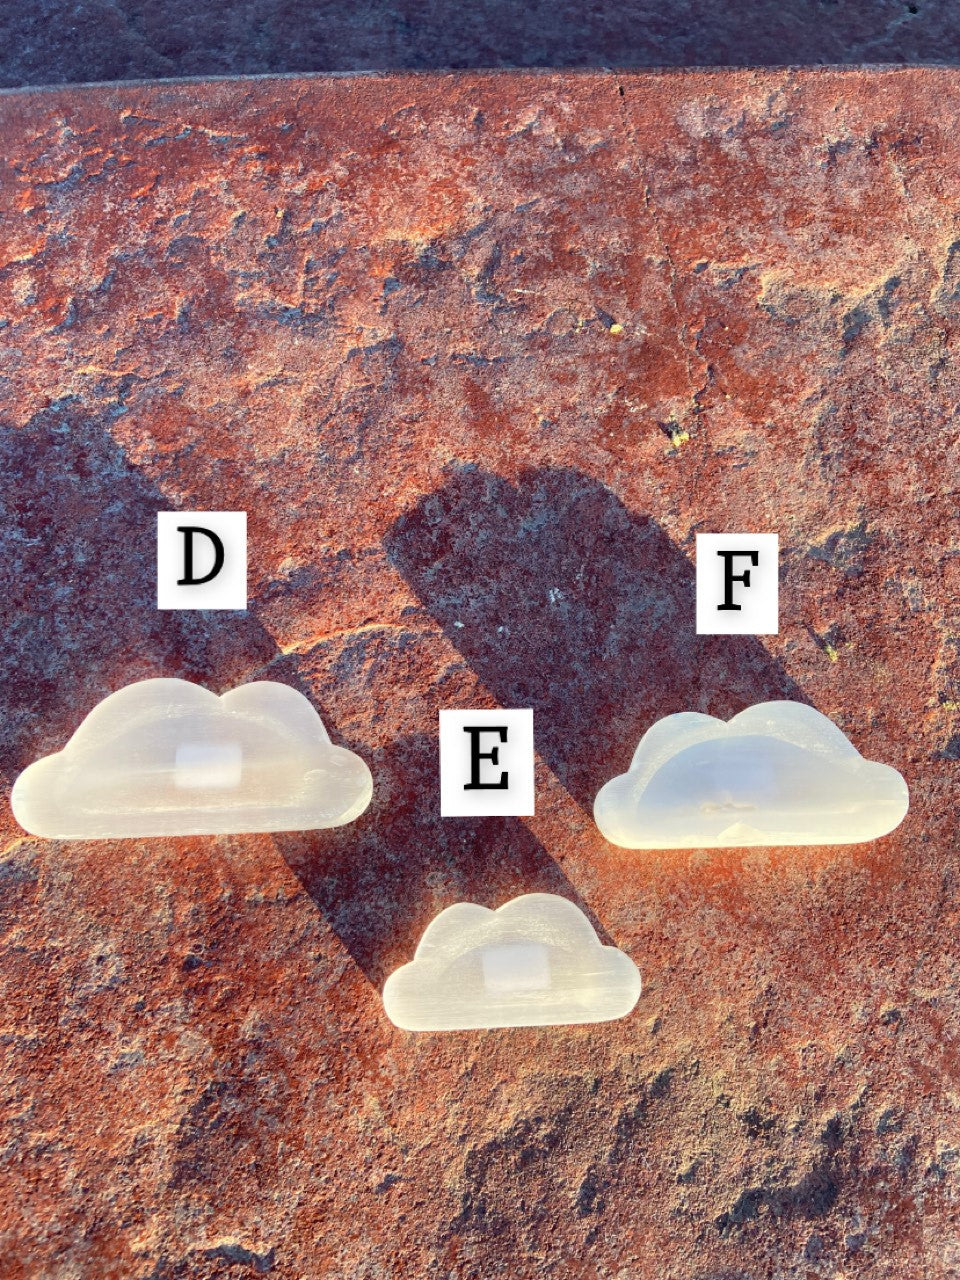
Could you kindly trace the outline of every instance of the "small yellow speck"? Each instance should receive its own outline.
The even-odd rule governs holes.
[[[944,701],[941,705],[945,710],[954,711],[960,710],[960,701],[955,701],[952,700],[948,701]]]
[[[828,642],[825,642],[824,648],[829,660],[835,663],[838,659],[838,652],[836,648]]]
[[[678,449],[684,444],[689,441],[690,437],[689,432],[685,430],[679,430],[671,433],[670,438],[674,448]]]
[[[620,323],[615,323],[610,325],[609,332],[614,335],[620,335],[623,331],[623,327]]]

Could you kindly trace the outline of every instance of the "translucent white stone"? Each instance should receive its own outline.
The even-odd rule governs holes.
[[[370,803],[373,781],[365,762],[352,751],[333,745],[315,709],[305,697],[287,685],[266,681],[241,685],[220,697],[198,685],[178,679],[153,679],[134,683],[108,696],[88,715],[62,751],[34,762],[18,778],[11,793],[14,816],[29,833],[52,838],[104,838],[316,829],[341,825],[355,819]]]
[[[543,944],[527,942],[487,946],[482,953],[482,976],[485,990],[492,995],[520,991],[536,991],[549,989],[551,979],[548,948]]]
[[[594,812],[598,828],[611,843],[628,848],[696,848],[856,843],[874,839],[896,828],[907,812],[909,800],[906,782],[893,767],[864,759],[838,727],[816,709],[794,701],[771,701],[748,708],[727,722],[695,712],[670,715],[655,723],[641,739],[628,772],[606,782],[595,799]]]
[[[623,1017],[633,1009],[641,992],[641,977],[633,961],[617,948],[601,944],[588,919],[575,904],[555,895],[537,893],[518,897],[495,911],[471,903],[458,903],[442,911],[425,930],[412,962],[395,971],[385,983],[383,997],[386,1013],[394,1024],[406,1030],[427,1031],[600,1022]]]
[[[214,788],[238,788],[242,780],[243,753],[239,742],[225,743],[184,743],[176,747],[174,785],[182,789],[203,790]]]

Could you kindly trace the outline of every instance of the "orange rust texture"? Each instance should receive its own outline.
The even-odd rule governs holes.
[[[220,689],[260,676],[289,681],[312,697],[337,739],[371,762],[376,799],[360,821],[338,832],[82,844],[26,840],[2,809],[3,1276],[198,1277],[688,1280],[960,1277],[960,961],[955,782],[960,746],[957,523],[960,162],[956,71],[925,69],[839,73],[479,74],[260,80],[15,92],[0,98],[0,459],[4,782],[64,739],[102,695],[146,675],[184,676]],[[655,717],[685,708],[727,716],[756,700],[805,698],[837,721],[862,751],[905,772],[914,803],[898,832],[867,847],[639,854],[608,848],[591,823],[591,800]],[[533,889],[565,893],[640,964],[647,986],[634,1016],[598,1027],[413,1036],[385,1021],[378,991],[439,909],[464,898],[491,906]],[[539,809],[531,819],[439,820],[436,769],[437,708],[502,704],[536,708]],[[244,615],[160,613],[154,608],[154,512],[175,508],[249,512],[251,609]],[[693,635],[692,560],[696,530],[777,530],[782,546],[781,633],[761,639]]]

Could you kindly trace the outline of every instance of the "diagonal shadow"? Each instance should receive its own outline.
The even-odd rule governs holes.
[[[694,567],[651,516],[633,514],[605,485],[573,468],[527,468],[514,484],[471,463],[451,470],[443,487],[421,499],[397,520],[386,538],[386,553],[501,707],[533,707],[537,750],[574,799],[589,813],[600,785],[626,768],[642,732],[662,716],[686,709],[726,718],[754,702],[780,698],[805,700],[798,687],[754,636],[696,636]]]
[[[515,896],[535,892],[554,893],[573,901],[585,912],[603,943],[613,942],[551,856],[519,817],[441,819],[439,812],[438,747],[436,734],[407,735],[366,757],[376,781],[371,806],[354,824],[321,833],[280,833],[273,838],[282,855],[369,980],[379,988],[391,970],[408,961],[427,924],[444,908],[462,900],[496,908]]]
[[[93,706],[112,691],[136,680],[162,675],[190,679],[219,691],[251,679],[277,656],[276,644],[251,611],[159,611],[156,606],[156,513],[173,505],[161,491],[131,465],[101,420],[85,415],[71,398],[38,414],[23,429],[0,428],[0,618],[4,642],[0,663],[0,702],[4,718],[0,734],[0,771],[10,779],[32,760],[62,746]],[[303,690],[293,665],[274,661],[270,675]]]
[[[585,906],[552,859],[519,819],[440,820],[436,735],[402,739],[372,758],[359,742],[344,742],[313,690],[300,680],[295,657],[278,657],[275,642],[252,611],[159,611],[155,602],[155,512],[170,509],[170,500],[126,459],[101,420],[87,416],[69,399],[39,414],[24,429],[0,429],[0,611],[4,640],[0,664],[0,774],[10,782],[33,759],[61,748],[94,705],[121,686],[152,676],[178,676],[220,691],[264,675],[291,684],[315,704],[333,739],[366,755],[375,779],[374,801],[359,821],[338,830],[277,835],[276,846],[359,965],[377,986],[392,968],[408,959],[428,920],[443,907],[464,899],[495,906],[518,894],[538,890],[557,892]]]

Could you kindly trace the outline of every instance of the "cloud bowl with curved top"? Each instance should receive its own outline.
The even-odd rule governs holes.
[[[513,899],[495,911],[470,903],[457,903],[445,909],[427,927],[411,961],[389,976],[383,991],[384,1008],[392,1023],[405,1030],[434,1031],[591,1023],[621,1018],[632,1010],[641,994],[641,977],[633,961],[618,948],[602,945],[585,914],[574,903],[553,894],[535,893]]]
[[[219,697],[201,686],[180,679],[160,678],[136,682],[109,695],[89,713],[62,751],[33,762],[15,781],[11,801],[15,818],[30,833],[44,837],[85,839],[302,830],[339,826],[356,818],[370,803],[373,782],[367,764],[353,752],[332,744],[317,712],[303,695],[287,685],[265,680],[236,687]]]
[[[614,845],[638,849],[699,848],[836,844],[869,841],[892,831],[905,816],[910,802],[906,782],[892,766],[864,759],[839,728],[819,711],[800,702],[770,701],[747,708],[727,722],[699,713],[675,713],[656,722],[641,739],[628,771],[606,782],[595,799],[594,816],[601,833]]]

